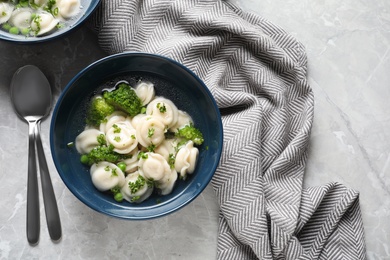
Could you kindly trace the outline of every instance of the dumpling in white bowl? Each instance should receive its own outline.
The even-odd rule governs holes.
[[[32,19],[31,24],[31,29],[34,34],[38,36],[43,35],[52,31],[57,28],[57,26],[59,22],[56,18],[54,18],[52,14],[43,11],[39,13]]]
[[[171,170],[169,173],[167,172],[162,179],[156,182],[156,187],[160,192],[161,195],[166,195],[171,193],[173,189],[175,184],[178,177],[178,175],[175,169],[171,169]]]
[[[63,18],[65,19],[69,19],[77,15],[80,10],[80,1],[78,0],[57,0],[56,3],[55,8],[58,8],[58,15]]]
[[[179,151],[177,152],[175,160],[175,167],[176,171],[180,174],[180,177],[184,180],[186,179],[187,175],[187,174],[191,174],[194,172],[199,153],[199,151],[194,145],[192,141],[190,141],[185,144],[185,146],[181,147]]]
[[[6,23],[10,18],[14,9],[13,5],[12,5],[8,3],[0,3],[0,24]]]
[[[86,129],[77,136],[75,140],[75,146],[78,153],[83,154],[89,153],[91,150],[99,145],[98,137],[105,134],[98,130],[93,128],[88,128],[90,129]]]
[[[30,24],[32,20],[32,13],[30,9],[28,8],[17,8],[12,12],[11,16],[8,21],[11,25],[16,27],[20,29],[26,29],[30,27]]]
[[[163,156],[166,161],[169,161],[170,156],[174,155],[176,153],[175,149],[177,145],[175,141],[176,140],[166,139],[160,144],[160,145],[155,148],[154,152]]]
[[[122,161],[126,164],[126,168],[125,171],[127,174],[135,172],[138,168],[138,156],[139,150],[137,146],[136,148],[132,150],[132,152],[127,155],[130,157]]]
[[[137,128],[137,124],[138,126],[139,124],[140,123],[142,118],[147,116],[145,115],[147,114],[139,114],[135,116],[131,119],[131,123],[134,128]]]
[[[147,148],[151,145],[157,146],[161,144],[165,139],[166,126],[163,123],[160,119],[160,118],[153,116],[147,116],[140,118],[136,126],[136,134],[138,141],[143,147]]]
[[[126,122],[124,123],[129,124],[129,127],[132,127],[131,122],[131,121],[127,119],[127,115],[123,112],[117,111],[113,113],[105,118],[105,121],[101,123],[99,127],[100,131],[104,132],[106,133],[113,125],[122,122]]]
[[[146,199],[152,194],[153,190],[153,186],[148,184],[148,183],[144,176],[142,176],[139,172],[135,172],[130,174],[125,178],[125,183],[121,189],[121,192],[124,199],[132,203],[140,203]]]
[[[90,169],[90,173],[93,185],[100,191],[107,191],[116,187],[122,187],[125,183],[125,178],[124,174],[119,167],[112,163],[107,162],[103,161],[92,165]]]
[[[142,156],[141,157],[138,163],[139,171],[145,178],[149,180],[158,181],[162,180],[165,176],[165,175],[170,174],[171,170],[169,165],[162,155],[151,152],[147,152]]]
[[[151,115],[160,119],[167,127],[168,128],[170,128],[176,124],[178,119],[178,109],[174,103],[170,100],[163,97],[157,97],[151,101],[147,106],[146,109],[146,113],[147,115]]]
[[[176,124],[171,127],[170,130],[174,132],[179,131],[177,130],[187,125],[189,125],[193,124],[193,121],[190,115],[187,113],[183,111],[179,110],[178,113],[178,118]]]
[[[153,83],[146,82],[142,82],[137,85],[136,84],[135,90],[137,95],[141,100],[143,105],[145,105],[149,103],[155,96],[155,91]]]
[[[108,143],[109,143],[114,146],[114,151],[121,154],[127,154],[129,153],[137,147],[138,143],[137,139],[136,138],[136,131],[135,129],[131,127],[131,125],[124,122],[117,122],[119,123],[113,124],[111,128],[107,130],[106,135]]]

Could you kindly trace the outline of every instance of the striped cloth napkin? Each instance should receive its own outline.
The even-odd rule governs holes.
[[[224,1],[211,0],[103,0],[90,24],[97,32],[100,46],[110,54],[130,51],[154,53],[171,58],[185,65],[200,77],[209,88],[216,100],[221,112],[224,130],[224,148],[221,160],[212,182],[220,207],[220,216],[217,255],[219,259],[365,259],[364,233],[357,192],[337,183],[303,189],[303,178],[307,155],[307,149],[312,122],[314,97],[306,78],[306,56],[303,46],[279,27],[256,15],[247,13]]]

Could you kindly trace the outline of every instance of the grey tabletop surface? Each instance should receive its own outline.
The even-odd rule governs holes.
[[[383,0],[362,1],[350,0],[341,1],[331,0],[324,1],[272,0],[229,0],[244,10],[256,13],[279,25],[303,43],[306,48],[308,59],[308,79],[315,96],[315,117],[310,140],[310,150],[304,183],[305,187],[323,185],[332,182],[339,182],[360,192],[360,200],[365,232],[368,259],[390,259],[390,85],[390,2]],[[58,243],[52,243],[47,231],[43,204],[41,198],[41,236],[38,246],[32,247],[27,243],[25,228],[26,209],[27,153],[28,127],[26,123],[16,116],[10,101],[9,88],[12,76],[19,67],[29,64],[38,66],[47,76],[52,87],[55,102],[64,87],[84,67],[107,55],[99,47],[97,38],[85,25],[64,37],[50,42],[31,45],[20,45],[0,40],[0,236],[0,259],[111,259],[115,258],[162,259],[215,259],[218,229],[218,204],[211,185],[192,203],[177,212],[162,218],[146,221],[131,222],[105,216],[88,208],[69,192],[57,172],[51,158],[49,135],[51,114],[42,123],[41,133],[62,221],[63,237]]]

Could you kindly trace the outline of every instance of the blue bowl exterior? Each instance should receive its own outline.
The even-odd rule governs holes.
[[[16,43],[23,44],[29,44],[45,42],[47,41],[56,39],[63,36],[77,28],[86,21],[86,20],[95,10],[100,4],[101,0],[81,0],[81,4],[82,8],[80,14],[76,16],[76,18],[71,19],[65,27],[58,30],[52,33],[43,36],[35,37],[26,37],[22,35],[14,35],[4,31],[0,31],[0,40],[3,40]]]
[[[53,159],[56,167],[64,183],[77,198],[92,209],[105,214],[119,218],[136,220],[156,218],[173,212],[186,205],[194,199],[203,191],[210,181],[219,163],[223,141],[223,131],[220,113],[215,101],[207,87],[195,74],[180,64],[170,59],[160,56],[144,53],[123,53],[106,57],[90,65],[75,76],[66,87],[60,96],[53,112],[50,131],[50,140]],[[97,191],[91,182],[88,168],[81,164],[79,160],[80,156],[75,149],[67,147],[68,143],[74,141],[76,137],[82,130],[85,123],[85,104],[92,95],[96,93],[96,88],[104,82],[113,78],[129,74],[144,74],[161,79],[163,83],[161,88],[156,84],[156,94],[169,98],[181,109],[188,112],[194,120],[195,124],[204,134],[205,142],[201,147],[197,166],[195,172],[185,181],[179,181],[171,194],[159,197],[153,194],[150,199],[139,204],[133,204],[126,202],[119,203],[114,200],[111,195]]]

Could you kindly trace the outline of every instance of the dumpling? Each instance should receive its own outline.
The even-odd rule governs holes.
[[[125,179],[125,185],[121,188],[121,192],[124,199],[132,203],[140,203],[146,199],[151,195],[153,191],[153,187],[152,185],[148,185],[148,181],[140,174],[137,172],[136,172],[129,174]]]
[[[141,100],[143,105],[145,105],[149,103],[155,96],[155,91],[154,86],[152,83],[142,82],[135,87],[135,90],[137,95]]]
[[[78,0],[57,0],[56,3],[55,7],[59,8],[58,9],[58,14],[65,19],[68,19],[74,16],[79,12],[80,8],[80,1]]]
[[[151,145],[155,145],[156,146],[160,145],[165,138],[165,133],[166,129],[164,124],[162,123],[160,119],[154,116],[145,116],[140,119],[136,126],[136,134],[138,141],[142,146],[147,148]]]
[[[151,115],[160,119],[167,127],[168,128],[170,128],[175,125],[178,119],[178,110],[177,108],[171,100],[161,97],[157,97],[148,104],[146,108],[146,113],[147,115]]]
[[[170,172],[165,174],[163,178],[155,183],[157,189],[160,191],[161,195],[166,195],[171,193],[176,182],[178,175],[175,169],[171,169],[171,171]]]
[[[113,188],[117,187],[122,188],[125,183],[125,178],[124,174],[119,167],[112,163],[106,162],[103,161],[92,165],[90,169],[90,173],[93,185],[100,191],[107,191]]]
[[[13,5],[12,5],[8,3],[0,3],[0,24],[6,23],[10,18],[14,9]]]
[[[31,22],[31,30],[36,33],[34,34],[37,35],[42,35],[47,33],[55,29],[58,23],[58,20],[53,17],[54,16],[47,12],[42,12],[37,14],[36,15]]]
[[[180,175],[182,179],[186,179],[187,175],[187,174],[191,174],[193,173],[195,169],[199,151],[194,145],[192,141],[189,141],[177,152],[175,160],[175,169]]]
[[[178,113],[178,119],[175,125],[174,125],[169,129],[174,132],[183,127],[187,125],[193,124],[193,121],[190,115],[183,111],[179,110]]]
[[[155,148],[154,152],[163,156],[165,160],[169,161],[169,158],[171,154],[175,154],[175,148],[176,144],[175,141],[167,139],[166,139],[157,147]]]
[[[128,123],[132,128],[131,121],[127,119],[127,115],[123,112],[122,112],[117,111],[113,113],[105,118],[105,122],[101,123],[99,127],[100,131],[104,132],[105,133],[115,124],[119,123],[120,122],[124,122]]]
[[[30,9],[28,8],[17,8],[12,12],[11,16],[8,21],[12,25],[19,28],[20,29],[26,29],[30,27],[30,25],[32,18],[32,13]]]
[[[75,140],[75,146],[78,153],[83,154],[89,153],[93,148],[99,145],[98,138],[101,134],[105,134],[100,131],[96,129],[92,128],[85,130],[78,135]]]
[[[146,116],[146,114],[139,114],[135,116],[131,119],[131,123],[134,128],[137,128],[137,126],[141,120],[142,118]]]
[[[136,130],[130,125],[123,121],[112,125],[111,128],[108,129],[106,133],[107,142],[113,145],[114,147],[114,151],[121,154],[127,154],[129,153],[137,147],[138,143],[136,136]]]
[[[135,147],[130,154],[129,153],[130,158],[128,158],[123,161],[126,165],[125,173],[130,173],[135,172],[138,168],[138,154],[139,150],[138,147]]]
[[[168,163],[164,158],[164,157],[159,154],[154,153],[150,152],[146,152],[143,156],[142,155],[138,163],[140,175],[141,173],[145,178],[150,180],[157,181],[161,180],[164,178],[166,174],[170,174],[171,171],[170,167]]]

